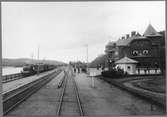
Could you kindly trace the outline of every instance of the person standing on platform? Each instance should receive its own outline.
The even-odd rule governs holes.
[[[78,73],[80,73],[80,68],[78,66]]]
[[[76,68],[74,66],[74,73],[76,73]]]

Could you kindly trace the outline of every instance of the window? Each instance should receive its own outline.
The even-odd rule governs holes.
[[[126,67],[129,69],[132,67],[128,66]]]
[[[145,54],[145,55],[149,53],[149,51],[147,50],[143,50],[143,54]]]
[[[131,53],[135,56],[139,55],[138,54],[138,51],[136,50],[135,50]]]

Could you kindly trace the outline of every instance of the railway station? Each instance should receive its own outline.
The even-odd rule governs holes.
[[[138,115],[142,114],[147,115],[163,115],[166,111],[166,95],[164,90],[158,88],[159,82],[164,82],[164,77],[163,66],[165,59],[156,52],[161,50],[162,51],[163,46],[161,41],[164,41],[165,37],[155,31],[155,30],[150,24],[145,32],[153,34],[149,42],[147,37],[142,37],[138,35],[130,37],[126,39],[118,40],[117,43],[111,42],[105,47],[106,57],[103,62],[108,64],[107,65],[103,64],[97,64],[95,68],[91,67],[91,64],[83,63],[81,61],[75,62],[69,62],[69,64],[56,65],[42,64],[36,64],[25,65],[20,73],[7,75],[3,76],[3,113],[4,117],[11,117],[22,116],[26,117],[33,116],[93,116],[120,115]],[[148,42],[150,43],[155,38],[159,38],[161,39],[154,50],[155,52],[149,52],[149,58],[146,55],[138,55],[133,56],[137,46],[133,46],[132,42],[139,43],[135,41],[143,42],[142,47],[138,47],[138,51],[145,50],[148,48]],[[121,41],[128,41],[131,45],[127,46],[120,46]],[[153,82],[153,81],[158,83],[154,87],[147,85],[147,82]],[[148,69],[146,70],[154,69],[154,72],[148,72],[142,73],[142,69]],[[144,64],[142,60],[148,59],[151,63],[149,64]],[[152,60],[156,60],[156,63],[159,63],[158,68],[154,62],[152,66]],[[102,69],[102,65],[106,68],[107,69]],[[115,72],[119,75],[114,74],[114,68]],[[124,48],[131,49],[130,51]],[[159,69],[159,72],[155,71]],[[122,73],[122,76],[118,76]],[[113,80],[112,77],[116,77]]]
[[[93,116],[98,117],[109,116],[166,116],[166,53],[165,42],[166,36],[164,8],[165,2],[157,2],[152,1],[144,2],[109,2],[52,2],[38,2],[34,3],[30,2],[26,3],[16,2],[11,3],[5,2],[1,3],[3,16],[2,22],[3,26],[2,28],[3,36],[1,40],[2,44],[2,60],[0,86],[0,117],[59,117],[69,116],[73,117],[84,116],[89,117]]]
[[[3,106],[4,116],[7,117],[23,116],[27,117],[32,116],[90,116],[120,115],[124,115],[126,114],[131,115],[135,115],[143,113],[147,115],[152,114],[161,114],[165,113],[163,104],[163,100],[155,100],[159,98],[164,99],[165,94],[146,90],[141,89],[143,88],[134,87],[133,83],[137,81],[142,81],[138,77],[133,80],[128,81],[124,81],[123,86],[117,84],[119,83],[108,83],[114,81],[110,81],[104,82],[104,80],[99,77],[95,77],[95,70],[90,70],[94,72],[94,74],[90,76],[83,72],[75,73],[72,66],[68,66],[59,68],[46,72],[36,75],[7,82],[8,83],[3,84]],[[154,98],[151,102],[146,99],[151,95],[153,99]],[[138,96],[135,95],[146,95],[147,98]],[[134,91],[136,91],[140,94],[134,94]],[[152,79],[152,77],[146,77],[149,79]],[[117,102],[117,105],[111,104]],[[94,77],[94,81],[92,81],[92,77]],[[122,100],[121,96],[125,96]],[[122,88],[126,88],[123,91]],[[143,81],[147,79],[142,79]]]

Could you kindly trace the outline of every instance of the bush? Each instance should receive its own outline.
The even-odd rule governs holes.
[[[82,68],[82,72],[85,72],[86,74],[87,70],[86,68]]]
[[[119,69],[113,69],[109,71],[104,71],[102,72],[102,76],[106,77],[115,78],[120,78],[124,77],[128,75],[126,71],[125,73],[122,69],[117,68]]]

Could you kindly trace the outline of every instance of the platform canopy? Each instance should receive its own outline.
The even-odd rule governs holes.
[[[117,64],[134,64],[138,63],[138,61],[131,59],[127,57],[125,57],[115,62]]]

